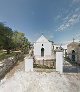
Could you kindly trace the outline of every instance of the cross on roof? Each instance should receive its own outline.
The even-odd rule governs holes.
[[[73,37],[73,43],[75,39]]]
[[[42,34],[43,36],[43,33]]]

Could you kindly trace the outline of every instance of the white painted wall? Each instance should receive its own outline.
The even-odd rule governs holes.
[[[59,49],[60,45],[58,45],[54,44],[54,49],[55,51],[57,46]]]
[[[57,50],[56,55],[56,71],[61,72],[59,73],[63,73],[63,52],[61,51],[58,52]]]
[[[33,59],[29,59],[25,58],[25,71],[30,72],[28,71],[33,71]]]
[[[34,56],[41,56],[41,48],[44,48],[44,57],[47,56],[51,55],[49,56],[51,56],[52,52],[52,43],[50,42],[43,42],[45,43],[41,42],[39,43],[34,43]],[[43,43],[43,47],[42,45]]]

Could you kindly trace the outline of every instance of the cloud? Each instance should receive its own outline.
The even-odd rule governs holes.
[[[78,38],[79,40],[80,36],[80,33],[76,33],[78,34],[75,34],[75,38]]]
[[[49,38],[52,39],[55,37],[52,35],[50,35]]]
[[[73,42],[73,40],[70,40],[62,42],[62,45],[67,45],[71,43],[72,42]],[[74,40],[75,42],[79,42],[79,39],[76,39]]]
[[[57,15],[55,19],[56,20],[60,19],[62,16],[63,15]]]
[[[80,0],[74,0],[71,2],[75,3],[79,3],[80,1]]]
[[[80,22],[80,8],[76,8],[73,14],[69,15],[71,14],[67,15],[68,16],[63,19],[64,21],[63,22],[56,31],[64,31],[68,28],[74,25],[79,22]]]
[[[80,7],[79,7],[75,9],[75,13],[76,12],[80,11]]]

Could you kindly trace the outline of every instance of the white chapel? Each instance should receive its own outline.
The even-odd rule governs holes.
[[[47,38],[42,35],[39,39],[38,37],[38,39],[35,43],[34,41],[34,55],[37,60],[44,60],[42,59],[47,60],[50,59],[48,60],[53,59],[54,59],[53,54],[53,47],[52,42],[50,42]]]

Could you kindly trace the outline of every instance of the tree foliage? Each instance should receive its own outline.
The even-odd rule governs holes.
[[[15,50],[20,50],[24,52],[24,54],[27,48],[27,52],[28,51],[30,44],[30,43],[26,37],[25,37],[24,33],[22,33],[17,31],[16,30],[13,34],[12,40],[13,38],[14,46]]]
[[[1,23],[0,24],[0,39],[1,37],[0,44],[1,48],[6,49],[8,54],[10,53],[10,49],[12,48],[12,37],[13,33],[12,29],[8,27]]]
[[[0,49],[4,49],[7,50],[7,54],[11,53],[10,52],[10,50],[20,50],[24,52],[24,54],[26,50],[27,52],[29,49],[30,43],[26,37],[25,38],[25,34],[17,31],[13,31],[12,29],[7,26],[6,26],[2,23],[0,23]]]

